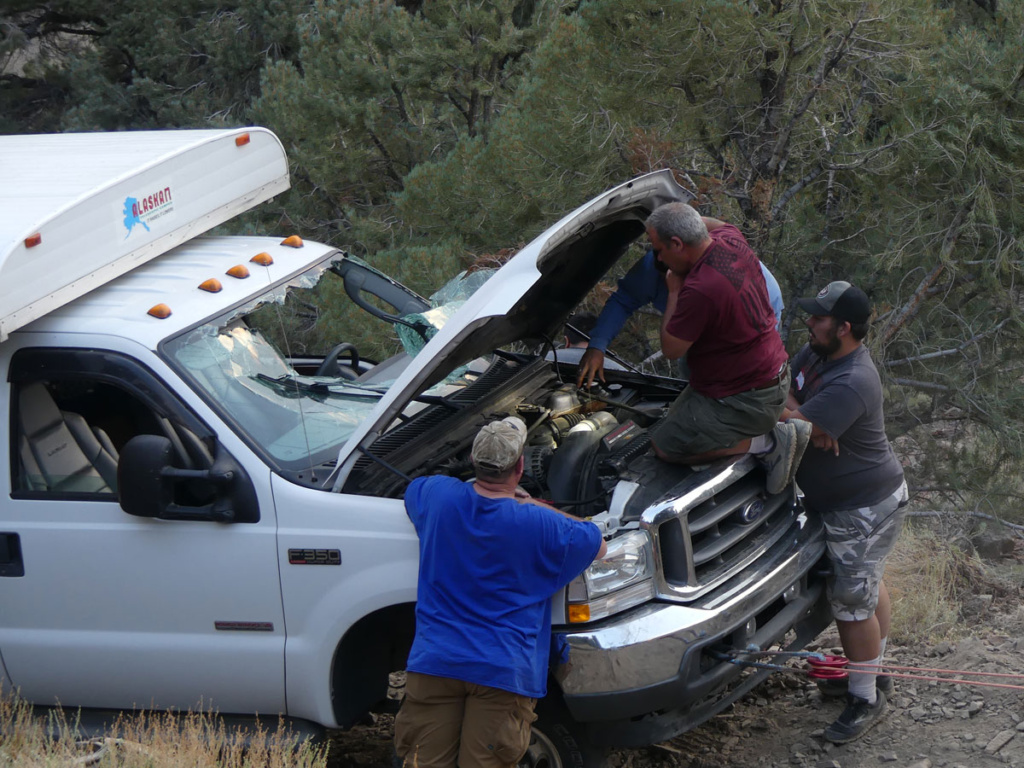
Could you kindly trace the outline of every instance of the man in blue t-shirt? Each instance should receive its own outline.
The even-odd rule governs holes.
[[[515,766],[528,748],[535,701],[545,695],[550,643],[550,597],[607,552],[597,525],[571,517],[531,497],[517,487],[522,474],[527,428],[519,418],[511,417],[485,425],[473,440],[472,459],[478,477],[470,483],[445,476],[421,477],[410,483],[405,495],[406,510],[419,535],[420,547],[416,634],[408,661],[405,698],[395,722],[395,748],[404,765],[420,768],[454,768]]]

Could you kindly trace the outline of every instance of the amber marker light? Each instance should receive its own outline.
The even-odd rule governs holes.
[[[249,277],[250,274],[248,268],[244,265],[240,264],[234,266],[227,271],[226,274],[237,279],[243,279]]]
[[[148,310],[147,314],[159,319],[165,319],[171,315],[171,309],[166,303],[161,303],[154,306]]]
[[[42,240],[40,233],[36,233],[24,239],[25,247],[30,248],[40,245]]]
[[[297,235],[292,235],[287,238],[280,243],[281,245],[295,248],[299,248],[303,247],[303,242],[301,238]]]
[[[250,133],[244,133],[239,135],[235,138],[235,142],[236,146],[241,147],[250,143]]]
[[[273,264],[273,258],[269,253],[261,252],[250,259],[251,262],[264,266],[269,266]]]
[[[222,285],[218,279],[211,278],[200,284],[199,288],[202,290],[213,293],[220,292],[222,289]]]
[[[570,623],[582,623],[590,620],[590,605],[580,604],[578,605],[568,605],[568,617]]]

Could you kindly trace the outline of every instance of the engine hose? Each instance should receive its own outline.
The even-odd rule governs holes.
[[[556,507],[567,507],[587,505],[601,500],[607,497],[607,492],[603,492],[588,499],[578,500],[559,500],[551,501],[545,500],[546,503]]]

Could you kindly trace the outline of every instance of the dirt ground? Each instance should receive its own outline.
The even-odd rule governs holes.
[[[896,673],[896,690],[884,719],[861,740],[838,747],[823,740],[822,731],[842,710],[842,699],[823,699],[813,682],[798,673],[777,673],[747,697],[697,730],[648,748],[611,751],[608,768],[688,768],[784,766],[799,768],[986,768],[990,766],[1024,766],[1024,609],[1019,608],[1024,591],[1014,584],[996,599],[979,601],[977,612],[964,618],[965,636],[958,641],[918,646],[889,646],[885,663],[913,668]],[[384,768],[390,765],[392,718],[380,714],[374,723],[332,735],[330,768]],[[969,680],[1017,687],[999,687],[931,681],[898,676],[949,677],[922,670],[926,667],[1019,676],[1008,677],[963,676]],[[811,650],[840,654],[837,634],[832,630],[821,636]]]

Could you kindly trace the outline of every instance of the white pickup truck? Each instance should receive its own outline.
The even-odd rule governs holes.
[[[105,709],[215,709],[221,713],[287,717],[329,728],[349,726],[385,699],[390,671],[402,670],[413,632],[418,543],[401,501],[408,478],[427,473],[469,475],[468,448],[477,428],[494,416],[518,413],[529,426],[526,487],[599,522],[609,542],[608,555],[553,599],[553,624],[572,650],[568,672],[551,681],[525,764],[599,766],[603,744],[649,744],[694,727],[751,689],[768,673],[727,664],[711,652],[758,645],[799,648],[828,623],[819,563],[824,547],[820,523],[805,516],[793,489],[770,497],[757,462],[742,456],[697,470],[660,464],[650,453],[647,432],[684,383],[627,370],[608,373],[608,386],[589,395],[575,391],[573,366],[544,357],[566,317],[644,231],[643,220],[656,204],[690,197],[667,172],[651,173],[614,188],[561,219],[517,254],[451,313],[335,248],[294,238],[199,236],[288,187],[288,163],[279,140],[264,129],[0,137],[0,164],[7,180],[0,204],[0,683],[36,704]],[[368,360],[344,337],[328,349],[306,350],[303,334],[345,312],[411,343],[388,360]]]

